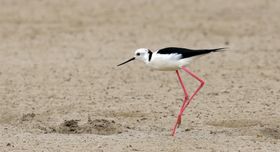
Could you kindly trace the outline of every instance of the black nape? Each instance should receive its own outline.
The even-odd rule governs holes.
[[[151,60],[153,52],[150,50],[148,50],[149,56],[149,62]]]

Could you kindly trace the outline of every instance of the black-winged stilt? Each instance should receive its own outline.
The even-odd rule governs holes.
[[[207,49],[195,50],[183,48],[171,47],[167,47],[154,52],[146,48],[141,48],[136,50],[133,58],[130,59],[116,66],[120,66],[131,61],[136,60],[134,59],[139,60],[145,62],[147,66],[151,67],[153,69],[164,71],[176,71],[176,73],[180,83],[185,95],[182,106],[181,107],[175,124],[172,131],[172,135],[174,136],[176,131],[176,128],[180,126],[181,122],[181,118],[184,111],[189,104],[190,102],[193,98],[205,84],[205,81],[200,78],[192,72],[187,68],[185,66],[190,63],[191,60],[196,57],[202,55],[207,54],[213,52],[217,52],[226,48]],[[184,85],[178,70],[181,69],[192,76],[193,77],[200,82],[200,85],[194,92],[190,97]]]

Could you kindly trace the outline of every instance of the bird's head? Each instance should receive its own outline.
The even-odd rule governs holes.
[[[120,66],[131,61],[136,60],[134,59],[142,61],[146,63],[149,62],[149,61],[151,57],[152,53],[149,49],[145,48],[140,48],[139,50],[138,48],[135,52],[134,57],[133,57],[130,59],[116,66]]]

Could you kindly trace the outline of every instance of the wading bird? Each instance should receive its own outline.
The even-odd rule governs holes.
[[[130,59],[116,66],[120,66],[131,61],[135,60],[139,60],[144,62],[148,66],[152,68],[152,69],[164,71],[175,71],[182,88],[185,96],[181,107],[175,124],[172,130],[172,134],[174,137],[176,130],[176,128],[180,126],[181,122],[181,118],[184,111],[189,104],[190,102],[193,98],[205,84],[205,81],[200,78],[186,67],[186,65],[190,63],[191,60],[199,56],[207,54],[213,52],[217,52],[222,50],[226,48],[207,49],[195,50],[185,48],[171,47],[166,47],[168,48],[159,49],[158,51],[154,52],[146,48],[141,48],[136,50],[134,55],[135,56]],[[179,71],[177,70],[181,69],[193,77],[200,82],[200,85],[194,92],[190,97],[181,78]]]

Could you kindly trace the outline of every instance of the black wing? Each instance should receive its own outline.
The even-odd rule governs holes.
[[[225,49],[225,48],[208,49],[195,50],[184,48],[170,47],[166,47],[168,48],[159,49],[157,53],[160,54],[181,54],[182,56],[182,58],[187,58],[200,55],[206,54],[212,52],[216,52],[220,50]]]

